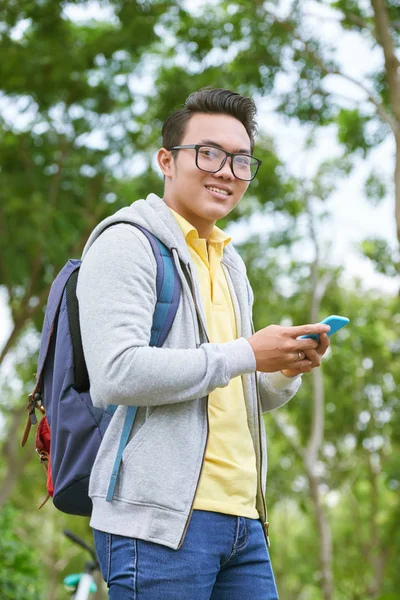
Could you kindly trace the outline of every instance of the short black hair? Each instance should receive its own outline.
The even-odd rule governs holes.
[[[200,113],[229,115],[239,120],[244,126],[249,136],[251,145],[251,152],[253,152],[254,146],[254,141],[257,131],[256,115],[257,111],[254,101],[250,98],[241,95],[228,89],[214,88],[207,87],[194,92],[190,94],[182,108],[178,110],[168,117],[164,124],[162,129],[163,147],[169,149],[180,144],[185,132],[187,124],[191,117]]]

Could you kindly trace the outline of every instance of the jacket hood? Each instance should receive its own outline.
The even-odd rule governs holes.
[[[180,257],[186,264],[190,262],[190,256],[184,235],[180,227],[172,213],[164,201],[155,194],[151,193],[144,199],[137,200],[129,206],[122,208],[112,215],[99,223],[95,228],[89,237],[82,254],[82,259],[84,258],[89,249],[102,232],[111,225],[123,221],[139,225],[145,228],[153,234],[171,250],[176,249]],[[246,270],[243,262],[233,247],[232,243],[228,243],[224,250],[224,261],[242,272]]]

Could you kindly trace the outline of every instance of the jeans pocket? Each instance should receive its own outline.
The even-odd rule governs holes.
[[[111,552],[111,534],[94,529],[93,531],[95,546],[100,568],[103,578],[107,585],[109,585],[110,574]]]

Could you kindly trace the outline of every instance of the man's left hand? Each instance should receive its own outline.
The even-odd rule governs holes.
[[[322,358],[326,352],[330,345],[330,340],[329,336],[325,333],[320,335],[320,342],[317,348],[309,350],[305,353],[304,352],[300,352],[299,360],[304,360],[305,357],[309,360],[309,364],[300,369],[295,366],[297,361],[293,362],[293,367],[289,369],[282,370],[283,374],[288,377],[293,377],[300,374],[304,373],[309,372],[316,367],[320,366]]]

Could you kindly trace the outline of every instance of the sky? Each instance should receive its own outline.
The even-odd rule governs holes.
[[[324,208],[331,212],[331,217],[320,231],[320,241],[332,247],[326,262],[344,265],[349,280],[354,276],[361,277],[365,286],[396,293],[400,287],[400,280],[387,277],[377,274],[369,260],[362,257],[358,249],[359,242],[368,237],[381,237],[388,241],[393,247],[397,247],[394,207],[393,182],[395,147],[393,137],[388,137],[382,144],[371,152],[366,159],[359,157],[356,161],[354,170],[350,177],[342,180]],[[335,128],[321,128],[315,148],[307,152],[303,147],[307,129],[292,122],[288,122],[271,110],[268,100],[263,100],[259,109],[264,130],[273,135],[278,153],[286,166],[297,176],[312,176],[322,160],[339,156],[342,151],[336,139]],[[337,48],[336,57],[344,74],[359,80],[365,75],[382,65],[383,57],[379,46],[372,50],[366,40],[354,32],[344,33],[337,23],[339,13],[326,8],[320,3],[304,0],[304,10],[307,15],[307,24],[311,31],[327,43]],[[336,94],[350,99],[348,107],[355,108],[365,103],[365,93],[352,83],[342,78],[331,76],[326,81],[325,87]],[[367,201],[363,192],[363,185],[373,169],[388,182],[388,194],[379,206],[373,206]],[[283,15],[286,11],[288,2],[284,1],[279,3]],[[288,83],[283,76],[278,84],[284,90]],[[254,227],[262,228],[264,224],[255,222]],[[361,0],[359,4],[370,4]]]
[[[361,257],[357,247],[361,240],[369,236],[380,236],[396,246],[393,191],[375,208],[367,202],[363,194],[363,184],[373,168],[391,182],[393,178],[394,164],[394,141],[388,138],[365,159],[359,158],[351,176],[340,182],[337,189],[326,204],[332,217],[319,231],[321,241],[327,248],[326,262],[344,265],[347,279],[357,276],[361,277],[366,287],[371,287],[396,294],[400,286],[400,281],[377,274],[368,260]],[[289,123],[273,111],[273,105],[267,98],[257,101],[261,129],[274,137],[276,148],[283,163],[296,175],[312,176],[322,159],[338,155],[341,151],[335,137],[335,131],[331,128],[325,128],[319,134],[317,144],[313,150],[305,150],[304,145],[306,130],[293,122]],[[313,32],[317,32],[326,41],[336,45],[338,58],[346,74],[360,79],[362,75],[383,62],[379,47],[372,51],[362,37],[351,32],[343,34],[335,22],[338,14],[311,0],[304,0],[308,15],[308,25]],[[356,105],[364,100],[363,93],[355,86],[337,77],[331,77],[327,84],[333,92],[352,98]],[[6,306],[4,293],[0,289],[0,347],[4,342],[11,326]],[[101,13],[98,8],[85,12],[82,7],[75,6],[67,10],[75,19],[86,18],[94,15],[109,18],[106,12]],[[255,217],[250,223],[250,230],[260,232],[268,231],[268,221]],[[230,232],[234,241],[239,242],[250,232],[238,226],[232,226]],[[198,10],[206,3],[202,0],[188,0],[187,4],[194,10]],[[278,4],[278,10],[284,15],[288,4],[285,0]],[[283,75],[279,82],[280,89],[284,90],[288,83]]]

